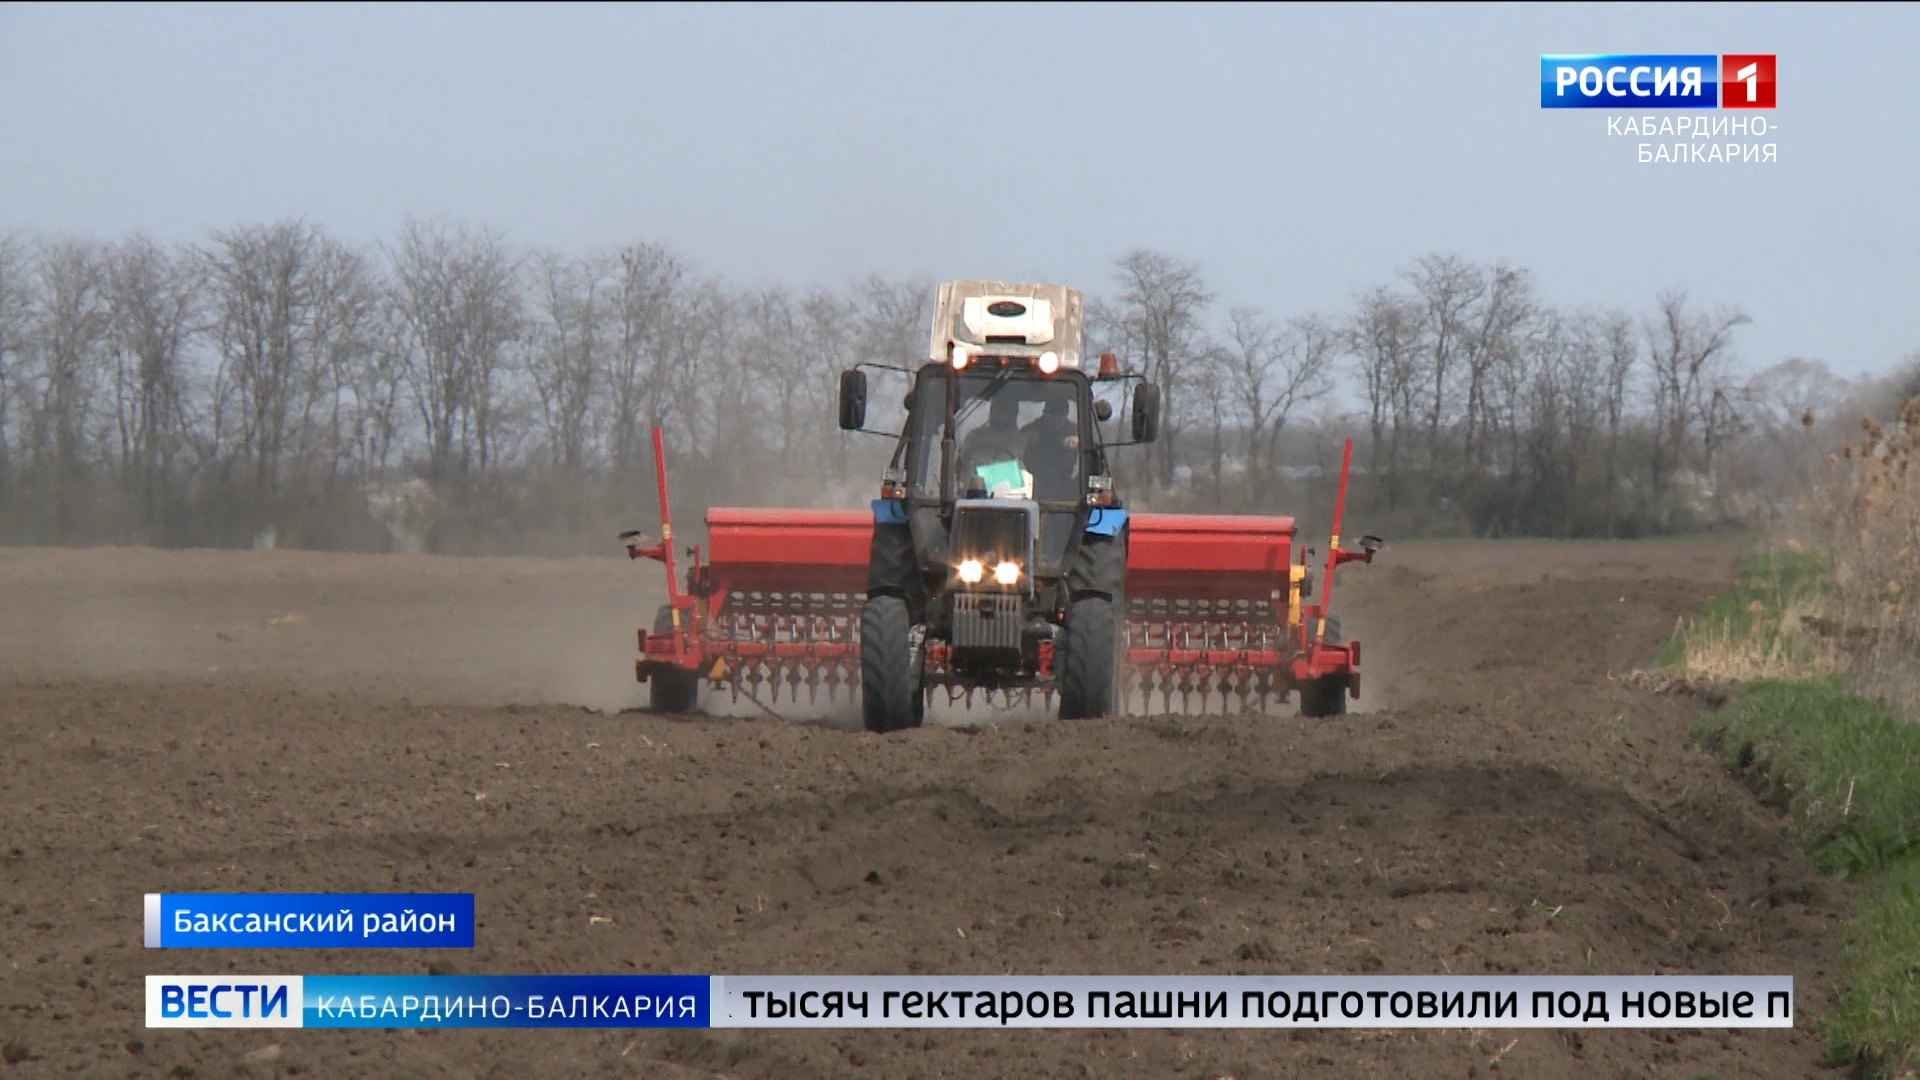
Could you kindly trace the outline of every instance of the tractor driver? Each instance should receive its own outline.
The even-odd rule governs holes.
[[[1073,418],[1073,405],[1069,398],[1057,394],[1048,396],[1042,416],[1023,429],[1027,460],[1034,476],[1035,497],[1044,501],[1074,501],[1079,494],[1076,487],[1079,446],[1078,427]]]
[[[1024,428],[1023,432],[1028,446],[1034,449],[1078,449],[1078,434],[1077,427],[1072,418],[1072,401],[1066,397],[1054,395],[1047,398],[1042,416]]]
[[[973,477],[975,468],[1004,461],[1020,461],[1025,457],[1026,437],[1017,424],[1021,401],[1013,385],[1002,384],[990,399],[988,421],[967,435],[963,441],[960,454],[963,487]]]

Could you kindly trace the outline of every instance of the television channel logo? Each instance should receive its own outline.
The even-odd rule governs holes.
[[[1775,54],[1541,54],[1540,61],[1541,108],[1682,109],[1772,109],[1776,107]]]
[[[1721,59],[1721,107],[1731,109],[1776,109],[1776,87],[1775,82],[1776,56],[1772,54],[1722,54]]]

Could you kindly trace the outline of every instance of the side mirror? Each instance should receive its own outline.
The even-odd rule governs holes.
[[[839,425],[842,430],[852,431],[861,429],[864,425],[867,402],[867,381],[864,373],[855,368],[841,372],[838,403]]]
[[[1134,391],[1131,421],[1132,438],[1135,443],[1148,443],[1154,441],[1157,436],[1159,420],[1161,395],[1158,387],[1152,384],[1142,384]]]
[[[1113,414],[1112,404],[1106,400],[1102,399],[1095,402],[1094,411],[1096,418],[1100,421],[1104,422],[1110,420]]]

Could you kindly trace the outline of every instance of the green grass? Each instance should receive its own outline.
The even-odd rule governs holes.
[[[1899,1076],[1920,1065],[1920,725],[1893,715],[1882,702],[1853,695],[1842,677],[1752,681],[1724,708],[1697,720],[1694,736],[1763,798],[1788,814],[1791,827],[1823,872],[1864,883],[1871,891],[1848,921],[1840,1003],[1822,1022],[1833,1065],[1862,1060],[1881,1076]],[[1809,556],[1750,558],[1735,589],[1704,606],[1693,625],[1748,634],[1755,618],[1749,607],[1758,599],[1766,617],[1802,591],[1820,588],[1820,564]],[[1669,663],[1684,659],[1684,648],[1677,639],[1661,655]]]
[[[1895,719],[1882,703],[1852,695],[1838,676],[1812,680],[1751,682],[1728,707],[1699,719],[1694,734],[1731,768],[1780,785],[1788,795],[1790,821],[1823,869],[1845,878],[1881,868],[1912,851],[1906,840],[1920,824],[1920,725]]]
[[[1876,891],[1854,914],[1847,927],[1846,982],[1837,1008],[1825,1020],[1833,1057],[1845,1062],[1863,1054],[1887,1076],[1920,1067],[1920,861],[1909,855],[1875,875]]]

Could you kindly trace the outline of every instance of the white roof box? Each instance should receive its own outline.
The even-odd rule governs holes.
[[[933,361],[947,361],[956,343],[963,346],[972,355],[1031,357],[1053,351],[1063,369],[1080,367],[1083,301],[1081,291],[1053,284],[959,281],[941,284],[934,315],[928,358]]]

